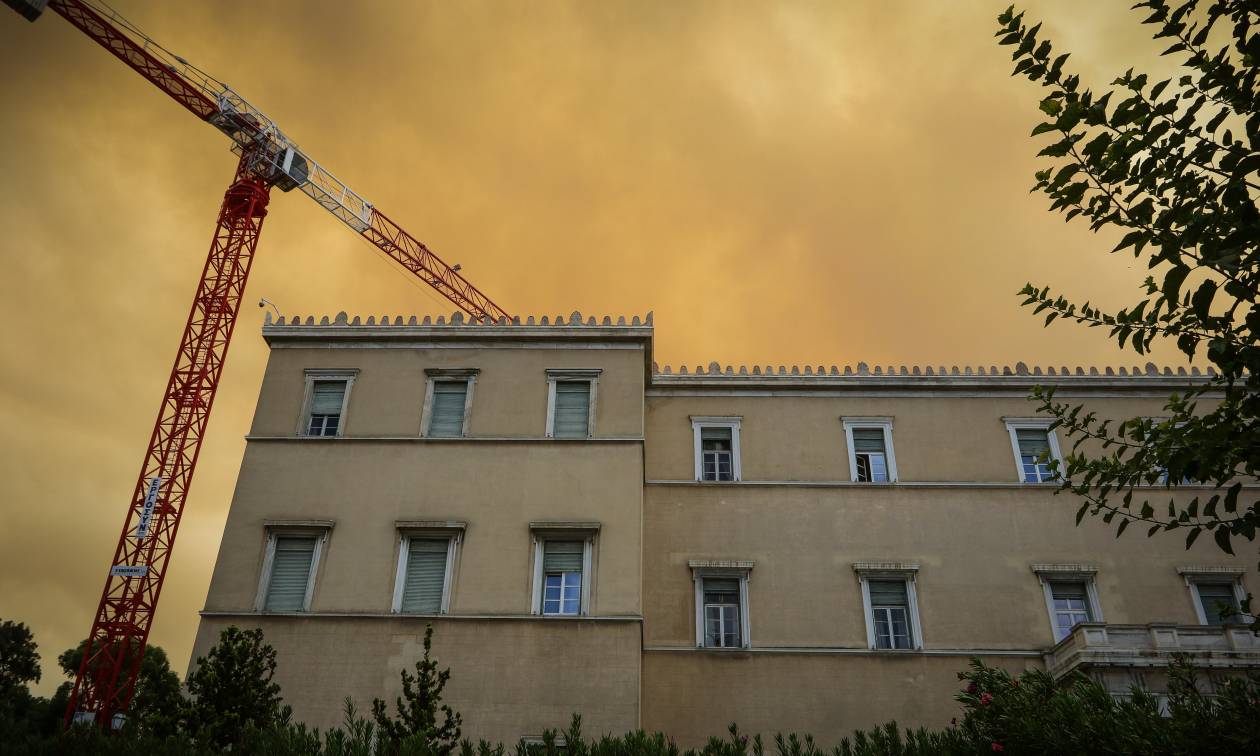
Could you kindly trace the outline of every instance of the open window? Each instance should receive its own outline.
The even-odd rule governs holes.
[[[358,371],[354,369],[307,369],[305,373],[306,388],[298,431],[299,435],[311,437],[337,437],[343,435],[345,424],[345,417],[353,385]]]
[[[1025,483],[1042,483],[1053,482],[1059,479],[1058,473],[1051,470],[1050,461],[1056,460],[1062,463],[1062,457],[1055,433],[1050,427],[1052,421],[1042,418],[1004,418],[1015,457],[1020,480]]]
[[[846,439],[851,476],[853,482],[883,483],[897,481],[897,470],[893,446],[891,418],[842,418]]]

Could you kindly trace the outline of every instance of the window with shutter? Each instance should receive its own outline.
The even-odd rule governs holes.
[[[347,384],[345,380],[315,380],[312,384],[307,435],[314,436],[336,436],[341,423],[341,416]]]
[[[431,437],[462,437],[464,432],[465,410],[469,382],[465,380],[434,380],[428,431],[427,435]]]
[[[702,427],[700,431],[701,437],[701,479],[707,481],[733,481],[733,458],[732,429],[728,427]]]
[[[1195,582],[1196,587],[1204,619],[1207,625],[1219,625],[1242,622],[1243,618],[1240,613],[1240,607],[1233,583],[1225,582]]]
[[[310,579],[317,538],[313,536],[276,536],[264,608],[266,611],[289,612],[306,610],[306,595]]]
[[[589,422],[590,412],[591,381],[587,380],[577,380],[571,381],[557,380],[554,384],[554,400],[552,424],[552,436],[558,438],[585,438],[590,436]]]
[[[855,428],[851,430],[853,442],[857,477],[858,482],[887,482],[889,478],[884,428]]]
[[[876,648],[885,649],[908,649],[913,647],[913,640],[909,618],[909,602],[905,580],[873,580],[868,581],[868,586]]]
[[[541,613],[545,615],[576,615],[580,613],[583,570],[585,555],[585,541],[560,541],[548,540],[543,543],[543,584]]]
[[[1020,463],[1024,482],[1038,483],[1052,480],[1053,476],[1049,466],[1049,456],[1051,448],[1047,429],[1039,428],[1017,428],[1016,433],[1016,439]],[[1047,455],[1043,460],[1042,454]]]
[[[399,610],[404,613],[440,613],[442,609],[447,567],[450,539],[418,538],[408,538],[407,545],[404,581]]]

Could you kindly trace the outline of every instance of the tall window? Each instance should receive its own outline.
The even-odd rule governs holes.
[[[727,649],[747,648],[751,645],[749,629],[748,590],[749,576],[755,562],[743,560],[690,560],[695,593],[695,613],[696,645],[702,648]]]
[[[436,380],[433,382],[431,411],[427,436],[433,437],[460,437],[464,435],[465,413],[469,384],[469,380]]]
[[[695,460],[695,477],[697,481],[730,482],[741,480],[740,443],[741,418],[692,417]]]
[[[314,535],[299,535],[271,534],[268,545],[268,573],[265,579],[266,585],[261,609],[266,611],[283,612],[305,611],[308,607],[308,600],[317,557],[320,538]]]
[[[579,615],[581,608],[585,544],[583,541],[560,541],[548,540],[543,543],[543,589],[541,613],[545,615]]]
[[[1208,625],[1220,625],[1245,622],[1236,590],[1235,581],[1195,580],[1192,584],[1196,594],[1201,621]]]
[[[1088,565],[1070,564],[1032,565],[1034,572],[1042,584],[1054,638],[1056,643],[1069,636],[1076,625],[1087,622],[1102,622],[1103,618],[1095,581],[1096,568]]]
[[[851,477],[854,482],[891,482],[897,480],[896,464],[892,446],[892,418],[842,418],[848,446]]]
[[[584,438],[588,436],[591,381],[557,381],[555,385],[555,398],[553,426],[553,437],[562,438]]]
[[[405,540],[402,566],[403,584],[399,598],[398,611],[404,613],[438,613],[445,610],[444,602],[452,539],[407,536]]]
[[[858,575],[866,617],[868,646],[873,649],[886,650],[911,650],[923,647],[918,614],[916,583],[918,565],[895,562],[864,562],[854,564],[853,568]]]
[[[711,481],[733,481],[733,452],[732,429],[727,427],[706,427],[701,429],[701,450],[702,480]]]
[[[1021,481],[1027,483],[1041,483],[1056,480],[1057,476],[1050,468],[1049,460],[1062,460],[1054,433],[1049,427],[1049,421],[1041,419],[1017,420],[1007,419],[1006,424],[1019,471]]]
[[[597,380],[601,369],[548,369],[548,410],[546,436],[556,438],[588,438],[593,435]]]
[[[344,380],[315,380],[312,385],[307,436],[337,436],[341,423],[341,418],[348,382]]]
[[[1067,636],[1077,624],[1093,620],[1085,582],[1051,581],[1050,586],[1053,605],[1055,632],[1056,640],[1061,640]]]
[[[704,578],[703,583],[703,604],[705,647],[732,648],[741,646],[740,617],[740,581],[736,578]]]

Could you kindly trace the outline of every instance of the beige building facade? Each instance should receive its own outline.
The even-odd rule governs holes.
[[[652,362],[653,320],[581,317],[492,324],[430,318],[290,318],[263,326],[271,354],[192,656],[203,655],[226,625],[261,627],[278,653],[278,682],[297,719],[322,727],[339,723],[345,695],[361,705],[398,694],[400,672],[418,659],[426,623],[435,626],[434,655],[452,671],[447,700],[463,714],[466,736],[511,742],[562,726],[578,711],[588,733],[660,730],[691,746],[737,722],[746,732],[808,731],[823,743],[893,719],[906,726],[941,726],[956,714],[957,674],[972,656],[1011,669],[1085,670],[1121,693],[1135,682],[1159,691],[1170,655],[1187,652],[1212,677],[1260,667],[1260,644],[1228,610],[1257,586],[1254,565],[1203,542],[1186,552],[1181,536],[1119,538],[1098,522],[1074,523],[1076,500],[1055,493],[1040,454],[1061,455],[1060,439],[1027,398],[1033,384],[1049,385],[1111,417],[1158,416],[1167,394],[1197,378],[1182,371],[996,368],[659,368]]]

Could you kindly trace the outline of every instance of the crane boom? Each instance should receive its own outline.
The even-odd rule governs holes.
[[[444,296],[472,318],[496,320],[512,317],[435,253],[380,212],[374,206],[301,149],[273,120],[226,84],[163,47],[99,0],[49,0],[48,6],[194,114],[233,140],[233,152],[254,151],[269,173],[269,182],[286,192],[296,188]]]
[[[268,117],[229,87],[161,46],[99,0],[2,0],[32,22],[48,6],[189,111],[230,138],[240,162],[224,197],[210,248],[127,513],[65,715],[66,723],[82,722],[115,729],[121,727],[131,703],[151,625],[255,253],[273,185],[284,191],[298,189],[478,321],[499,321],[511,317],[443,260],[306,154]]]

